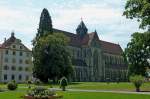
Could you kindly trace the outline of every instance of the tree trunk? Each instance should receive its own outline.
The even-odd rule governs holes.
[[[62,91],[65,91],[65,86],[62,86]]]
[[[140,88],[138,86],[136,89],[136,92],[140,92]]]

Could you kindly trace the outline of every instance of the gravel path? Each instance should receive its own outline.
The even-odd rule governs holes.
[[[150,92],[138,92],[124,91],[113,91],[99,90],[90,90],[76,89],[66,89],[66,91],[71,91],[84,92],[103,92],[114,93],[118,93],[131,94],[145,94],[150,95]],[[52,88],[56,90],[60,90],[62,89],[56,88]]]

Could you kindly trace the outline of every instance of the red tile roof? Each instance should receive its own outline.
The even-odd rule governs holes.
[[[121,55],[123,51],[122,50],[122,49],[119,44],[116,44],[104,41],[100,40],[99,42],[100,42],[101,47],[105,53],[115,54],[120,55]]]
[[[86,46],[84,45],[89,46],[90,46],[91,43],[93,39],[96,39],[99,43],[103,51],[103,52],[111,54],[120,55],[121,55],[123,51],[122,50],[122,49],[119,44],[115,44],[113,43],[100,40],[99,39],[99,38],[96,32],[88,33],[87,36],[86,34],[82,40],[77,34],[75,34],[68,32],[56,29],[54,29],[54,32],[59,32],[60,34],[60,32],[65,34],[66,36],[70,37],[70,44],[68,45],[75,46],[79,46],[77,47]]]
[[[3,48],[8,47],[14,42],[15,42],[16,38],[13,36],[10,37],[10,38],[3,42],[5,43],[2,43],[2,46]]]

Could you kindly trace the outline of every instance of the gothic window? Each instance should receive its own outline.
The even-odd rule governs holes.
[[[86,57],[86,49],[84,49],[84,57]]]
[[[98,65],[98,53],[96,49],[94,52],[93,62],[94,68],[95,72],[94,70],[94,75],[98,74],[97,73]]]

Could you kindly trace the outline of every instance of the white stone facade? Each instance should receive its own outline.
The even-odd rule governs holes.
[[[13,32],[11,36],[11,37],[2,44],[0,48],[0,82],[8,82],[14,80],[17,82],[22,83],[22,82],[26,82],[27,80],[31,80],[32,78],[32,52],[25,46],[20,42],[22,41],[16,38],[15,37]]]

